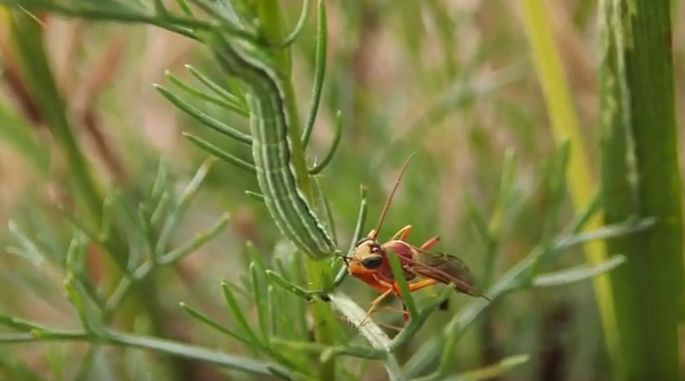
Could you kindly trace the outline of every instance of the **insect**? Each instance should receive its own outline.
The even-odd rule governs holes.
[[[283,74],[277,71],[267,55],[262,53],[248,41],[243,41],[239,44],[210,33],[207,37],[219,62],[227,72],[234,74],[242,78],[250,93],[249,101],[252,114],[250,118],[251,144],[257,179],[267,209],[281,231],[293,244],[311,257],[319,259],[328,257],[337,251],[334,240],[315,214],[297,184],[297,176],[294,169],[294,146],[301,143],[290,139],[288,132],[294,122],[293,111],[288,102],[286,81]]]
[[[368,235],[357,242],[351,254],[345,258],[349,274],[363,281],[381,293],[371,304],[362,323],[375,311],[383,300],[391,295],[400,296],[399,287],[392,273],[388,257],[389,252],[395,253],[400,262],[404,277],[408,281],[409,291],[413,292],[439,283],[451,285],[459,292],[473,296],[486,298],[474,285],[474,280],[471,272],[466,264],[459,258],[441,252],[429,251],[440,241],[438,236],[432,237],[418,247],[407,242],[408,237],[412,230],[412,226],[408,225],[401,229],[388,241],[382,244],[378,241],[378,236],[391,202],[409,162],[410,157],[404,164],[382,210],[377,226]],[[404,320],[408,319],[406,308],[403,312]]]

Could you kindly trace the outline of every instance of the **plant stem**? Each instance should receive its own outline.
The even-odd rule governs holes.
[[[281,65],[280,72],[286,79],[285,84],[285,104],[291,117],[288,132],[291,148],[292,159],[297,179],[298,186],[311,204],[315,206],[314,188],[308,172],[305,160],[304,147],[300,139],[300,121],[295,94],[290,76],[290,58],[289,49],[285,48],[275,56],[276,61]],[[316,342],[323,345],[335,345],[333,328],[336,321],[329,306],[324,302],[315,298],[312,304],[311,310],[313,319],[314,334]],[[269,40],[275,42],[282,41],[284,37],[282,25],[280,8],[277,0],[265,0],[260,2],[260,17],[263,22],[264,32]],[[308,287],[312,289],[325,289],[331,279],[330,268],[324,261],[316,261],[305,255],[302,255]],[[320,369],[320,380],[335,381],[335,356],[330,356],[323,360]]]
[[[0,335],[0,342],[5,345],[13,343],[32,343],[44,341],[77,341],[133,347],[161,352],[180,357],[208,362],[220,366],[237,369],[246,372],[261,375],[274,376],[272,369],[282,374],[287,374],[287,370],[275,364],[261,363],[250,359],[232,356],[218,351],[209,350],[204,348],[173,341],[145,336],[137,336],[111,330],[107,330],[102,337],[93,335],[83,331],[53,331],[29,333],[14,333]]]
[[[553,136],[558,145],[570,141],[570,157],[566,175],[568,190],[575,210],[581,210],[592,202],[595,186],[591,175],[592,171],[587,159],[587,155],[568,84],[557,48],[553,39],[553,32],[549,22],[549,17],[543,0],[524,0],[523,5],[524,22],[531,47],[536,70],[541,84],[551,124]],[[616,359],[618,348],[615,313],[610,281],[606,274],[593,278],[595,297],[600,312],[607,349],[612,357]],[[604,243],[600,241],[585,243],[584,250],[588,262],[595,265],[605,261],[607,257]],[[602,216],[596,213],[585,225],[585,230],[593,230],[602,226]]]
[[[652,229],[634,236],[617,238],[607,242],[610,252],[624,254],[628,259],[626,264],[611,274],[617,314],[621,356],[616,359],[617,380],[641,380],[645,379],[676,380],[684,376],[679,373],[678,321],[683,309],[683,272],[681,190],[678,163],[673,80],[672,43],[670,13],[671,2],[664,0],[604,0],[600,2],[603,39],[603,59],[600,77],[601,103],[603,201],[607,223],[632,215],[655,217],[657,222]]]

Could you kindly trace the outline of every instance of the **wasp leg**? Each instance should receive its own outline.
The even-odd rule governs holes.
[[[424,250],[428,250],[429,249],[439,242],[440,240],[439,236],[434,236],[428,240],[420,246],[420,249]]]
[[[358,327],[362,327],[366,322],[367,319],[378,309],[378,305],[387,297],[395,291],[391,288],[390,288],[384,292],[378,297],[371,302],[371,306],[370,307],[365,314],[365,315],[358,325]]]
[[[412,292],[417,291],[423,288],[431,286],[440,282],[436,280],[432,279],[425,279],[408,284],[409,291]],[[402,304],[403,310],[403,318],[405,322],[409,320],[410,316],[405,304]],[[399,291],[399,287],[396,282],[395,286]]]
[[[413,228],[412,225],[407,225],[401,229],[396,233],[392,236],[391,240],[395,240],[406,241],[407,238],[411,232]]]
[[[435,284],[440,283],[440,282],[434,279],[424,279],[410,284],[408,284],[409,288],[409,291],[412,292],[417,291],[421,289]]]

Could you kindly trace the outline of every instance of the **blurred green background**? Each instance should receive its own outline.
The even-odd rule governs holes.
[[[415,228],[409,240],[416,245],[433,235],[440,235],[442,248],[466,261],[484,289],[536,247],[560,235],[600,189],[600,64],[604,57],[599,4],[592,0],[546,1],[388,1],[326,1],[328,18],[327,68],[320,110],[307,158],[312,163],[330,147],[336,110],[342,112],[342,140],[334,159],[318,179],[330,205],[341,247],[351,239],[358,207],[360,184],[368,187],[369,228],[373,225],[404,159],[415,153],[386,220],[381,240],[409,223]],[[28,33],[4,21],[0,24],[0,221],[9,221],[0,230],[0,312],[55,327],[78,328],[81,309],[72,309],[64,279],[83,274],[99,294],[112,295],[121,276],[111,258],[136,262],[171,215],[179,214],[164,244],[169,250],[192,240],[227,212],[231,220],[212,240],[172,265],[156,270],[104,320],[121,331],[164,337],[250,358],[269,357],[192,319],[177,304],[182,301],[235,329],[241,329],[229,316],[222,294],[221,281],[235,285],[244,312],[252,322],[258,313],[249,298],[249,262],[259,256],[267,268],[278,268],[273,257],[291,261],[292,254],[263,205],[243,191],[260,191],[253,175],[216,160],[189,204],[183,204],[187,185],[209,155],[181,137],[181,132],[191,132],[247,160],[250,150],[207,129],[169,103],[151,86],[155,83],[171,86],[165,71],[196,85],[197,81],[183,65],[190,64],[218,82],[226,80],[206,48],[189,39],[152,26],[98,22],[33,11],[31,19],[43,32],[33,43],[42,42],[71,130],[105,206],[95,219],[112,218],[111,244],[132,254],[107,256],[79,224],[85,200],[70,187],[74,167],[41,97],[30,76],[36,76],[17,47],[17,34]],[[492,303],[460,340],[444,380],[489,379],[487,374],[456,375],[526,353],[529,360],[492,375],[497,380],[604,380],[618,377],[603,335],[602,318],[591,280],[557,287],[535,288],[511,294]],[[223,369],[200,361],[180,360],[152,351],[59,340],[45,343],[0,345],[0,378],[7,380],[124,380],[181,379],[206,380],[271,379]],[[569,185],[582,195],[567,193],[562,137],[554,132],[539,67],[535,66],[532,9],[545,3],[542,11],[561,61],[582,141],[571,142],[572,151],[583,142],[588,168],[574,167],[590,180]],[[306,115],[315,66],[316,6],[311,4],[309,19],[292,49],[292,78],[301,115]],[[470,298],[452,295],[447,311],[436,311],[414,338],[395,355],[405,364],[423,344],[434,338]],[[683,119],[684,9],[677,1],[672,6],[676,118]],[[350,358],[338,364],[338,379],[382,380],[387,378],[381,361]],[[246,131],[247,121],[213,103],[196,99],[191,103],[219,120]],[[377,293],[350,276],[340,288],[364,308]],[[582,245],[543,265],[547,272],[586,262]],[[286,30],[292,29],[300,15],[301,1],[280,1]],[[676,312],[683,298],[682,288],[675,287],[669,297]],[[378,319],[397,325],[402,323],[393,312],[382,312]],[[438,296],[440,289],[420,291],[418,300],[424,302]],[[70,252],[81,261],[78,271],[68,265]],[[648,331],[652,328],[634,321],[635,328]],[[297,308],[304,313],[308,303],[300,300]],[[339,319],[352,338],[354,329]],[[10,7],[0,10],[9,22]],[[685,351],[680,339],[680,366]],[[284,301],[282,309],[295,308]]]

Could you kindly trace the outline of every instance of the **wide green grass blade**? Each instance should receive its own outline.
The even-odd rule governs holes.
[[[609,252],[624,254],[629,261],[611,275],[614,291],[620,346],[619,356],[616,360],[617,373],[614,378],[621,380],[678,380],[684,377],[678,339],[678,322],[684,309],[681,184],[678,156],[678,143],[674,98],[671,23],[671,2],[666,0],[600,1],[601,15],[603,60],[600,74],[603,200],[606,220],[612,222],[633,215],[654,217],[657,221],[652,228],[633,236],[616,238],[608,242]]]

